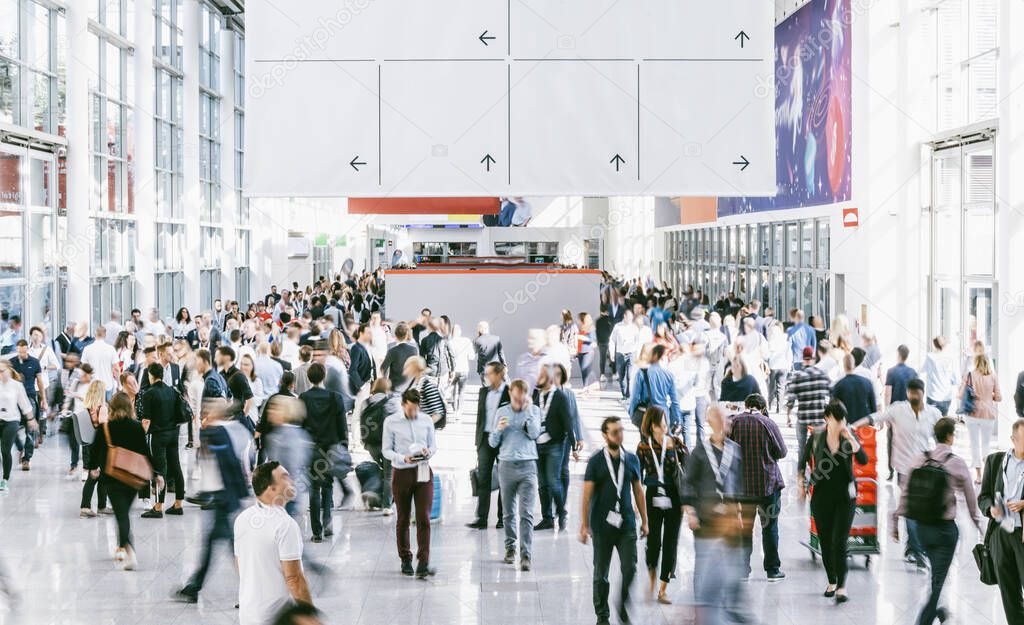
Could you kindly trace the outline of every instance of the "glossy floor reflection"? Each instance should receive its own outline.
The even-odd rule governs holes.
[[[323,573],[307,570],[316,604],[325,611],[329,625],[382,624],[593,624],[591,600],[591,550],[576,540],[582,462],[573,464],[569,533],[540,532],[535,537],[533,570],[524,574],[502,563],[503,537],[498,530],[476,531],[465,528],[474,511],[467,474],[475,462],[472,415],[464,415],[439,435],[439,453],[434,465],[444,484],[443,518],[433,529],[432,557],[439,574],[427,582],[401,577],[394,545],[394,518],[361,511],[335,511],[335,536],[318,545],[306,542],[306,555],[328,567]],[[66,476],[68,449],[58,438],[50,438],[38,453],[29,473],[14,471],[9,492],[0,495],[0,563],[20,598],[16,610],[0,609],[0,625],[224,625],[236,622],[237,577],[227,547],[219,551],[198,605],[176,604],[170,597],[189,574],[197,557],[204,515],[198,508],[187,504],[184,517],[140,520],[141,504],[136,504],[133,526],[139,558],[139,571],[116,571],[112,558],[115,530],[113,518],[80,519],[77,512],[82,483]],[[861,557],[855,558],[847,586],[852,601],[838,608],[822,596],[825,574],[801,544],[808,530],[807,511],[788,493],[781,522],[783,567],[789,578],[769,586],[758,566],[760,549],[755,546],[755,571],[747,588],[752,610],[764,624],[901,625],[914,623],[928,579],[901,562],[902,549],[888,542],[866,571]],[[958,623],[1005,623],[995,587],[982,586],[969,551],[978,537],[962,517],[960,547],[946,586],[945,601]],[[635,594],[634,623],[692,623],[691,596],[693,560],[692,535],[684,528],[680,544],[679,577],[670,586],[671,607],[650,602],[638,584]],[[600,445],[599,419],[611,413],[625,413],[612,392],[579,401],[589,441],[584,456]],[[893,502],[893,487],[885,484],[880,491],[880,518]],[[464,407],[475,410],[475,388],[468,389]],[[789,460],[784,471],[791,482],[795,464]],[[788,444],[795,448],[793,430],[784,430]],[[627,436],[627,445],[635,449],[636,431]],[[879,536],[888,536],[883,523]]]

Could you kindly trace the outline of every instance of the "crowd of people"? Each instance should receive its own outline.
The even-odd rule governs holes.
[[[606,275],[595,320],[589,311],[563,310],[550,326],[528,331],[527,351],[509,363],[501,338],[480,320],[471,339],[453,319],[424,308],[414,320],[386,317],[384,273],[376,271],[277,289],[242,311],[239,302],[218,300],[195,318],[183,307],[170,321],[135,309],[125,321],[116,313],[102,326],[71,322],[52,341],[39,326],[24,333],[17,318],[4,319],[0,335],[0,449],[4,458],[0,492],[13,487],[14,447],[22,470],[30,472],[34,449],[59,436],[66,439],[69,477],[82,480],[80,517],[114,516],[118,530],[115,562],[126,571],[139,566],[132,539],[133,503],[141,497],[144,522],[203,509],[209,514],[196,570],[174,595],[184,603],[198,602],[217,542],[232,543],[239,575],[239,618],[244,625],[293,622],[317,618],[303,566],[303,541],[321,542],[334,534],[335,482],[344,508],[361,507],[395,517],[395,550],[402,575],[432,577],[430,533],[436,481],[430,461],[444,447],[442,429],[469,409],[461,402],[473,368],[481,381],[475,412],[474,530],[488,530],[496,490],[496,527],[504,531],[504,563],[531,570],[535,532],[569,532],[569,488],[580,487],[578,539],[593,546],[593,604],[598,624],[609,623],[611,554],[618,554],[622,586],[614,606],[620,623],[629,622],[630,593],[638,559],[638,538],[643,544],[650,600],[670,604],[669,586],[679,573],[678,547],[684,522],[694,538],[693,594],[698,623],[749,622],[743,581],[751,575],[754,521],[760,524],[764,575],[770,583],[785,579],[779,551],[779,514],[788,477],[809,504],[826,575],[824,597],[847,602],[847,542],[856,511],[860,472],[877,428],[885,428],[889,476],[901,494],[888,526],[897,541],[903,519],[907,562],[931,574],[931,590],[917,623],[949,618],[939,599],[957,542],[957,495],[962,496],[979,533],[982,515],[990,518],[983,545],[1010,623],[1023,623],[1021,513],[1024,509],[1024,419],[1013,423],[1011,451],[988,453],[1002,396],[984,343],[963,360],[939,336],[917,370],[903,344],[888,369],[874,334],[839,315],[829,325],[794,308],[783,322],[772,308],[725,293],[713,304],[697,289],[675,294],[667,287]],[[580,460],[587,438],[577,400],[614,387],[623,403],[601,421],[602,446],[591,449],[581,485],[570,481],[570,460]],[[952,451],[960,422],[966,423],[971,451],[970,464]],[[623,447],[627,427],[640,431],[635,453]],[[784,476],[780,463],[788,456],[796,460],[796,476]],[[795,429],[796,449],[788,450],[782,427]],[[372,460],[355,464],[357,449]],[[416,552],[409,537],[415,517]],[[1014,394],[1019,416],[1024,394]]]

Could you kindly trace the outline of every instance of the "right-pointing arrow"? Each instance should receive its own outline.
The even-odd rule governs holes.
[[[741,155],[740,160],[731,162],[735,165],[740,165],[740,171],[744,171],[750,163],[750,162],[745,156]]]
[[[626,163],[625,159],[621,157],[617,152],[609,162],[615,164],[615,168],[618,173],[620,169],[621,164]]]

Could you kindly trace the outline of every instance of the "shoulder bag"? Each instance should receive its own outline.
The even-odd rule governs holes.
[[[652,403],[652,398],[651,387],[649,379],[648,370],[644,368],[639,371],[642,376],[646,394],[645,402],[638,403],[631,416],[632,423],[639,429],[641,428],[644,415],[647,409]]]
[[[976,407],[976,395],[973,384],[973,374],[969,372],[967,375],[967,383],[960,404],[959,414],[970,416],[974,414]]]
[[[117,480],[135,490],[140,489],[151,481],[153,477],[153,470],[148,458],[142,454],[122,447],[113,446],[109,433],[109,423],[103,423],[103,429],[108,449],[104,472],[110,477]]]

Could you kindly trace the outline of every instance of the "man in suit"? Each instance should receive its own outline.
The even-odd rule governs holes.
[[[1024,481],[1024,419],[1018,419],[1012,424],[1011,435],[1012,448],[1007,452],[996,452],[989,455],[986,460],[978,501],[982,513],[990,519],[986,533],[1007,623],[1017,624],[1024,623],[1024,600],[1021,595],[1024,582],[1021,573],[1024,568],[1024,542],[1022,538],[1022,512],[1024,508],[1024,498],[1021,485]],[[1012,520],[1003,518],[1008,511]],[[996,502],[1000,499],[1004,502],[1001,506]]]
[[[541,434],[537,439],[539,479],[539,497],[541,502],[542,520],[534,527],[536,531],[554,529],[554,522],[557,517],[561,531],[566,529],[567,517],[561,471],[564,457],[575,444],[572,417],[568,400],[564,392],[556,384],[555,376],[550,367],[544,367],[539,374],[536,387],[533,392],[533,403],[540,408]]]
[[[411,357],[418,356],[418,349],[413,343],[409,342],[410,330],[406,323],[399,323],[396,327],[394,333],[396,341],[387,351],[384,359],[381,364],[381,373],[390,379],[393,391],[400,392],[405,390],[409,382],[403,373],[405,362]]]
[[[500,337],[490,333],[489,323],[485,320],[478,323],[478,334],[473,343],[476,355],[478,375],[483,379],[484,371],[486,365],[492,362],[497,362],[503,365],[507,365]]]
[[[490,432],[497,429],[497,416],[498,408],[510,404],[509,388],[505,381],[506,367],[498,362],[492,362],[486,365],[484,372],[485,386],[481,387],[478,398],[478,403],[475,441],[478,455],[477,475],[478,491],[478,501],[476,519],[466,526],[475,529],[486,529],[489,513],[492,490],[492,472],[499,453],[499,448],[491,446],[488,439]],[[498,527],[502,526],[501,500],[499,496],[498,515]]]
[[[315,363],[309,367],[308,375],[312,388],[298,396],[305,408],[306,416],[303,424],[314,443],[313,459],[310,471],[310,519],[314,542],[319,543],[325,537],[333,535],[331,512],[333,504],[333,478],[331,470],[339,458],[332,456],[332,448],[339,445],[347,450],[349,446],[345,404],[342,396],[325,388],[324,383],[327,371],[323,365]],[[343,490],[346,485],[341,481]]]
[[[359,325],[355,333],[355,340],[350,349],[349,386],[355,402],[354,413],[354,420],[358,423],[362,410],[362,405],[370,393],[370,386],[377,376],[377,369],[369,350],[369,344],[372,340],[372,335],[367,324],[363,323]]]

